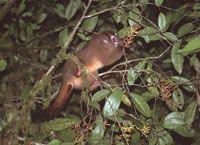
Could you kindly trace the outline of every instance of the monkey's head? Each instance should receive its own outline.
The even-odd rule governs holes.
[[[113,49],[116,49],[118,47],[122,47],[123,49],[124,45],[124,39],[120,39],[117,34],[116,32],[110,31],[105,31],[107,32],[103,32],[102,35],[106,38],[103,39],[105,44],[109,46],[109,47],[113,47]]]
[[[99,55],[98,54],[99,58],[104,65],[109,65],[120,59],[123,54],[124,45],[124,39],[120,39],[117,34],[116,32],[110,31],[106,31],[96,35],[94,39],[96,43],[96,51],[98,51]]]

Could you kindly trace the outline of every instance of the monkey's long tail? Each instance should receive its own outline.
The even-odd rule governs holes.
[[[56,99],[50,106],[43,110],[37,110],[31,111],[31,118],[33,123],[38,123],[48,121],[55,118],[59,113],[62,109],[70,95],[72,90],[73,90],[73,86],[70,82],[67,82],[63,83],[59,93]]]

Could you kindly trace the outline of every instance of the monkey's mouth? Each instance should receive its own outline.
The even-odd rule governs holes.
[[[125,46],[125,42],[123,38],[119,38],[116,32],[113,37],[111,39],[112,43],[116,46],[119,46],[124,47]]]

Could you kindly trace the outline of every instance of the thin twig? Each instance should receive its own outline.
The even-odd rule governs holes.
[[[166,50],[159,55],[157,56],[144,58],[140,58],[127,61],[120,63],[112,67],[109,71],[113,70],[117,67],[123,65],[129,64],[133,62],[141,61],[146,60],[152,60],[161,58],[161,57],[171,49],[170,45]]]
[[[105,9],[94,14],[88,15],[83,17],[85,18],[89,18],[93,17],[97,15],[99,15],[108,11],[114,10],[115,9],[119,7],[119,5],[117,5],[111,8]]]

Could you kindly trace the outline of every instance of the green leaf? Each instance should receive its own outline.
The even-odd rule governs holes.
[[[46,18],[47,17],[47,13],[40,13],[37,18],[37,23],[39,24],[43,22]]]
[[[25,32],[23,29],[21,32],[20,30],[20,38],[22,41],[26,41],[26,37]]]
[[[45,50],[41,50],[40,53],[40,61],[43,63],[47,60],[48,52],[46,49]]]
[[[160,138],[158,138],[158,145],[166,145],[162,137]]]
[[[105,104],[104,109],[104,116],[107,117],[114,115],[114,113],[118,110],[119,106],[121,103],[122,98],[123,94],[122,91],[117,89],[118,90],[116,90],[112,93],[111,94],[108,98]]]
[[[139,36],[148,35],[153,35],[159,32],[158,30],[152,27],[148,27],[150,28],[144,28],[143,30],[139,31]]]
[[[200,51],[200,37],[198,36],[197,36],[191,40],[186,44],[184,48],[179,50],[178,53],[180,53],[185,56],[190,55],[188,54],[196,53]]]
[[[104,122],[102,116],[99,114],[97,117],[96,122],[96,126],[94,130],[92,132],[91,140],[93,144],[99,144],[99,142],[103,139],[104,133]]]
[[[33,12],[27,11],[28,12],[24,12],[21,16],[22,17],[31,17],[33,14]]]
[[[148,3],[149,0],[139,0],[139,3],[141,3],[145,5],[147,3]]]
[[[117,122],[122,123],[123,121],[123,120],[120,115],[116,115],[117,116],[112,115],[114,116],[110,116],[106,117],[107,119],[113,121],[114,123],[117,119]],[[121,111],[120,108],[119,111]],[[117,114],[117,112],[115,113]],[[126,115],[126,112],[125,113]]]
[[[192,8],[193,8],[194,11],[200,10],[200,3],[195,3]]]
[[[151,41],[149,36],[147,35],[142,35],[144,36],[140,36],[145,40],[146,43],[150,43],[150,41]]]
[[[48,145],[60,145],[61,143],[61,141],[57,139],[54,139],[47,144]]]
[[[151,42],[152,41],[162,40],[162,39],[161,35],[157,34],[153,34],[155,35],[151,35],[149,38]]]
[[[178,34],[178,37],[181,37],[189,33],[194,29],[194,25],[192,23],[188,23],[183,25],[178,29],[178,33],[177,31]]]
[[[93,31],[97,24],[98,20],[98,16],[94,16],[94,17],[89,18],[83,21],[82,29],[88,31]],[[92,10],[89,14],[89,15],[97,13],[96,12],[96,10]]]
[[[8,124],[8,122],[3,119],[0,118],[0,131],[2,131]],[[2,115],[2,114],[1,113],[1,115]]]
[[[66,143],[61,143],[61,145],[75,145],[75,143],[73,142],[64,142]]]
[[[110,145],[110,135],[107,133],[106,137],[101,141],[99,145]]]
[[[21,30],[24,30],[25,28],[25,24],[23,20],[23,19],[20,18],[18,24],[19,22],[19,26]]]
[[[21,91],[20,95],[20,99],[24,99],[23,100],[28,98],[30,94],[30,92],[32,89],[33,88],[29,85],[25,85]]]
[[[134,26],[134,25],[138,26],[135,24],[138,24],[133,21],[135,19],[138,21],[136,22],[141,22],[141,20],[142,20],[140,16],[141,12],[140,11],[137,7],[133,7],[131,10],[131,11],[128,12],[128,17],[129,17],[128,21],[130,26]]]
[[[127,26],[128,17],[127,13],[122,12],[121,15],[121,24],[125,26],[126,24]]]
[[[131,98],[137,110],[143,115],[147,117],[151,117],[152,115],[152,113],[148,104],[144,100],[141,96],[134,93],[130,93]]]
[[[194,137],[195,133],[195,130],[190,128],[187,124],[184,125],[176,129],[174,129],[175,132],[184,137]]]
[[[18,16],[19,15],[25,10],[26,6],[24,2],[26,0],[22,0],[21,3],[20,3],[18,8],[15,14]]]
[[[121,38],[123,38],[127,36],[131,30],[131,27],[126,27],[122,29],[118,32],[118,36]]]
[[[27,38],[30,39],[33,35],[33,30],[31,26],[27,26],[26,29]]]
[[[143,61],[139,63],[133,68],[135,69],[131,68],[130,69],[129,68],[127,78],[129,86],[130,85],[132,85],[136,82],[134,81],[138,79],[138,78],[141,74],[142,73],[138,73],[134,70],[143,70],[145,68],[147,61]]]
[[[72,129],[68,128],[70,129],[65,129],[64,131],[60,131],[59,134],[59,139],[66,143],[71,143],[78,135],[78,133],[74,130],[76,129]]]
[[[79,8],[81,3],[81,0],[70,0],[70,2],[66,8],[65,13],[66,17],[68,21],[73,17]]]
[[[197,109],[197,101],[196,100],[191,102],[190,103],[187,107],[184,112],[185,114],[185,122],[190,126],[193,122],[195,120],[195,116]]]
[[[135,24],[135,23],[132,19],[129,19],[131,18],[133,18],[136,14],[131,11],[130,12],[129,10],[128,17],[131,17],[127,20],[129,21],[128,22],[130,26],[134,26]]]
[[[183,69],[184,57],[182,55],[178,54],[178,50],[179,50],[181,44],[179,43],[175,43],[172,49],[171,53],[171,57],[172,63],[176,71],[180,74],[182,73]]]
[[[165,134],[167,135],[162,136],[162,138],[164,141],[166,145],[172,145],[173,143],[173,139],[171,135],[169,134]]]
[[[30,23],[31,28],[34,30],[39,30],[41,27],[41,25],[39,25],[36,23]]]
[[[161,12],[159,15],[158,20],[158,25],[161,30],[162,32],[166,26],[166,19],[165,15]]]
[[[64,143],[59,144],[61,145],[75,145],[75,143],[73,142],[66,142]]]
[[[182,109],[184,104],[184,96],[181,90],[179,89],[175,89],[177,90],[174,90],[172,95],[173,97],[174,103],[178,105],[179,109]]]
[[[193,55],[190,60],[191,67],[192,66],[193,66],[197,72],[198,72],[198,71],[200,67],[200,62],[198,58],[197,59],[196,55]]]
[[[135,70],[134,72],[133,68],[129,68],[127,77],[128,83],[129,85],[133,85],[136,79],[135,75],[136,76]]]
[[[174,42],[178,41],[177,36],[176,38],[176,34],[175,36],[174,34],[170,32],[166,32],[165,34],[164,32],[164,36],[171,41]]]
[[[150,100],[155,98],[154,94],[150,93],[152,92],[147,91],[141,94],[141,95],[146,102],[148,102]]]
[[[191,18],[195,19],[199,19],[200,17],[200,11],[197,11],[191,14],[190,15]]]
[[[150,138],[149,143],[149,145],[156,145],[158,141],[158,137],[156,136],[152,136],[154,137]]]
[[[105,98],[106,96],[110,94],[110,90],[101,90],[97,92],[93,95],[93,96],[91,101],[95,102],[99,102]]]
[[[155,3],[157,7],[160,7],[162,5],[163,1],[164,0],[155,0]]]
[[[95,108],[99,111],[100,111],[100,107],[99,103],[98,103],[94,101],[90,101],[89,105],[90,105]]]
[[[135,70],[143,70],[145,68],[147,61],[145,60],[143,61],[142,61],[135,66],[134,69]]]
[[[5,70],[7,66],[7,62],[4,60],[0,60],[0,71],[4,71]]]
[[[188,8],[190,4],[188,3],[184,3],[186,4],[183,4],[177,7],[177,8],[179,11],[179,13],[178,13],[175,11],[171,12],[173,11],[168,12],[167,15],[167,29],[172,25],[171,31],[172,29],[173,31],[174,27],[177,27],[181,20],[185,18],[185,16],[180,13],[184,13],[188,14],[188,12],[187,8]]]
[[[180,112],[173,112],[169,114],[168,114],[165,119],[163,125],[163,127],[169,129],[173,129],[183,126],[185,124],[184,119],[184,113]]]
[[[65,7],[64,6],[60,4],[56,4],[56,6],[53,10],[62,18],[66,18],[65,9]]]
[[[180,85],[186,90],[190,92],[195,92],[195,88],[194,85],[190,82],[191,81],[187,79],[179,76],[175,76],[171,77],[172,79],[173,80]]]
[[[92,39],[91,35],[88,35],[88,33],[84,33],[83,30],[79,30],[77,34],[77,36],[81,38],[82,40],[87,41],[91,40]]]
[[[55,131],[60,131],[70,127],[75,124],[76,121],[71,119],[65,118],[56,118],[58,119],[51,120],[51,121],[44,124],[47,129]]]
[[[68,38],[69,34],[68,33],[68,28],[66,28],[62,30],[59,34],[59,44],[63,49],[65,44],[65,43]]]
[[[148,86],[149,93],[150,91],[152,95],[156,97],[158,97],[160,94],[159,89],[158,91],[157,87],[151,86],[149,88]]]
[[[135,130],[131,137],[132,139],[131,140],[134,145],[141,140],[141,137],[140,132],[136,131]],[[124,144],[123,143],[123,145],[124,145]]]
[[[117,23],[121,22],[121,14],[119,12],[115,11],[112,16],[115,22]]]
[[[122,98],[122,102],[129,107],[131,106],[131,102],[128,97],[129,96],[123,95]]]

